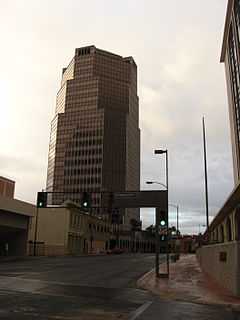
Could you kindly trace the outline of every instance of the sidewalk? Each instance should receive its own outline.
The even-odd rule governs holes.
[[[209,305],[221,305],[226,307],[230,307],[235,310],[240,311],[240,298],[234,297],[224,289],[219,287],[216,283],[205,274],[203,274],[199,266],[195,255],[181,255],[180,259],[175,263],[170,263],[170,279],[165,279],[161,278],[156,280],[155,275],[155,270],[153,270],[137,281],[138,287],[148,290],[157,295],[162,299],[167,300],[181,301]],[[160,265],[160,271],[162,271],[163,265]]]

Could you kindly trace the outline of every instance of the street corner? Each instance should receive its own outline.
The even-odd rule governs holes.
[[[139,288],[147,290],[157,295],[162,299],[179,301],[202,304],[205,305],[217,305],[231,308],[238,312],[240,309],[240,299],[231,295],[230,293],[221,287],[211,278],[201,270],[195,255],[184,255],[175,263],[170,263],[170,271],[169,278],[156,278],[154,269],[147,273],[141,278],[138,280],[137,284]],[[164,271],[164,264],[160,264],[160,273]]]
[[[155,273],[155,269],[152,269],[141,277],[137,282],[137,286],[139,289],[143,289],[149,291],[155,295],[161,296],[160,297],[160,298],[168,300],[174,300],[178,298],[176,292],[174,292],[169,289],[169,284],[168,286],[169,279],[163,278],[156,278]]]

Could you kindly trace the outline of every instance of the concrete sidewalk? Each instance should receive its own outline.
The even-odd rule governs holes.
[[[170,278],[166,279],[162,278],[158,279],[155,278],[155,271],[153,270],[140,279],[139,279],[137,284],[139,288],[144,288],[158,295],[163,299],[174,300],[196,303],[215,305],[221,305],[234,307],[240,310],[240,298],[234,297],[226,290],[222,288],[206,275],[201,271],[195,255],[182,255],[178,261],[170,264]],[[163,271],[164,266],[160,264],[160,272]]]
[[[193,303],[174,301],[169,301],[157,299],[144,309],[142,313],[140,309],[138,314],[133,316],[128,320],[184,320],[188,319],[193,320],[240,320],[240,316],[239,313],[232,309],[221,306],[214,306],[197,304]]]

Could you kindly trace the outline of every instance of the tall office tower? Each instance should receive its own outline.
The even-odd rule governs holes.
[[[137,91],[137,67],[132,57],[124,58],[118,55],[101,50],[93,46],[89,46],[76,49],[75,54],[68,67],[63,69],[61,87],[57,95],[56,110],[51,125],[51,133],[49,151],[47,183],[47,191],[58,192],[110,191],[140,190],[140,144],[139,109]],[[131,219],[140,220],[140,214],[138,209],[127,209],[124,216],[125,225],[129,225]],[[101,194],[96,194],[92,200],[92,206],[103,206]],[[75,194],[76,200],[79,195]]]
[[[233,157],[234,179],[236,185],[240,178],[240,0],[228,0],[227,12],[226,16],[224,33],[221,57],[220,61],[225,63],[225,67],[227,87],[229,108],[230,126],[231,131],[232,149]]]

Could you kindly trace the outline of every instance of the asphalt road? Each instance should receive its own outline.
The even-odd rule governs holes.
[[[154,267],[154,255],[148,254],[130,254],[128,255],[91,256],[89,257],[74,257],[32,258],[20,261],[0,263],[0,319],[7,319],[103,319],[117,319],[126,317],[144,303],[151,299],[151,295],[144,291],[136,289],[136,280]]]
[[[31,319],[42,320],[50,319],[67,320],[156,320],[183,320],[187,319],[196,320],[240,320],[240,315],[227,307],[202,305],[177,301],[166,301],[145,291],[136,288],[136,280],[154,267],[154,255],[146,254],[128,254],[130,255],[75,257],[49,258],[32,258],[20,261],[0,262],[0,319],[9,320],[27,320]]]

